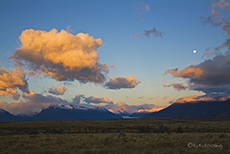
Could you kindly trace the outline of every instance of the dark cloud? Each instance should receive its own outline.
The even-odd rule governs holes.
[[[206,60],[203,62],[195,66],[190,66],[180,71],[177,70],[179,69],[170,70],[166,71],[166,75],[168,73],[174,76],[175,77],[179,77],[184,78],[188,80],[189,86],[188,88],[192,90],[201,91],[205,93],[210,96],[213,94],[217,95],[218,94],[226,96],[226,95],[230,95],[230,66],[230,52],[226,52],[225,54],[220,54],[216,56],[212,59]]]
[[[109,82],[107,82],[104,86],[109,89],[114,89],[129,88],[134,88],[141,82],[135,78],[136,77],[130,76],[128,77],[117,77],[111,78],[110,77]]]
[[[149,38],[153,36],[153,37],[157,39],[162,38],[162,35],[163,33],[159,31],[154,27],[153,29],[147,30],[146,30],[142,33],[137,33],[130,35],[133,37],[145,37]]]

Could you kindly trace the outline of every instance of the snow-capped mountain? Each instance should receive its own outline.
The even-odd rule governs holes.
[[[122,117],[111,112],[104,108],[99,106],[89,107],[79,104],[81,105],[66,104],[68,105],[52,105],[31,117],[27,116],[15,116],[6,111],[2,110],[0,110],[0,121],[43,121],[62,120],[95,120],[114,119],[121,119]]]

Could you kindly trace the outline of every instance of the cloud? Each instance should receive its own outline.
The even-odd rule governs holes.
[[[164,84],[163,87],[172,87],[178,91],[182,91],[187,89],[189,87],[187,86],[186,86],[182,83],[173,83],[168,85]]]
[[[221,102],[225,101],[230,98],[230,96],[220,97],[210,97],[206,95],[197,94],[197,95],[190,96],[177,99],[175,102],[176,103],[189,103],[187,102],[194,103],[199,102],[204,101],[202,102],[211,101],[221,101]]]
[[[149,38],[153,36],[153,37],[157,39],[162,38],[162,32],[158,31],[155,27],[149,30],[146,30],[142,33],[136,33],[131,35],[131,37],[138,37],[136,38],[140,37],[144,37]]]
[[[62,86],[60,86],[56,88],[49,88],[49,91],[48,92],[55,95],[63,95],[65,93],[66,89],[66,87]]]
[[[28,88],[28,84],[26,79],[25,78],[25,74],[24,74],[22,69],[18,68],[13,70],[9,70],[2,68],[0,68],[0,96],[3,96],[12,95],[15,100],[19,99],[20,95],[17,91],[17,89],[19,89],[23,92],[29,92]]]
[[[141,108],[142,109],[152,109],[154,105],[152,104],[146,104],[130,105],[123,102],[120,102],[116,104],[108,104],[103,107],[107,108],[110,112],[117,113],[121,112],[119,111],[124,111],[131,114],[132,113]]]
[[[86,97],[84,100],[84,102],[88,103],[89,105],[89,103],[98,104],[103,103],[108,104],[112,104],[114,103],[107,98],[102,97],[98,97],[90,96],[91,97]]]
[[[24,98],[29,101],[33,102],[44,103],[53,103],[62,104],[60,103],[68,104],[69,102],[60,98],[55,96],[47,95],[37,94],[32,91],[30,91],[29,94],[24,94],[23,97]]]
[[[191,90],[201,91],[205,93],[206,93],[207,96],[214,96],[213,94],[217,95],[218,94],[223,96],[227,96],[230,95],[230,65],[230,52],[226,52],[225,54],[220,54],[216,56],[212,59],[206,60],[203,62],[195,66],[190,66],[180,71],[177,70],[179,69],[170,70],[166,71],[165,75],[166,74],[168,73],[175,77],[180,77],[186,79],[187,79],[189,88]]]
[[[52,104],[57,104],[66,105],[71,103],[58,97],[50,96],[52,95],[47,95],[37,94],[32,91],[31,91],[27,93],[23,93],[23,95],[22,95],[25,100],[26,101],[22,101],[13,103],[9,103],[1,101],[0,102],[0,108],[1,108],[15,115],[22,114],[28,115],[32,115],[39,112],[44,108],[46,108],[50,106]]]
[[[154,100],[158,98],[159,97],[153,97],[149,98],[149,100]]]
[[[192,66],[186,68],[180,71],[177,70],[179,69],[172,69],[165,71],[164,75],[165,73],[165,75],[167,74],[171,74],[175,77],[189,78],[196,77],[198,78],[202,76],[204,72],[203,71],[201,68],[197,67],[196,67],[192,65]]]
[[[108,82],[103,86],[109,89],[114,89],[129,88],[135,88],[140,82],[140,81],[136,79],[136,78],[132,76],[126,77],[122,77],[116,76],[118,77],[109,78],[109,82]]]
[[[88,104],[93,104],[95,105],[103,103],[106,104],[113,104],[113,101],[109,100],[108,98],[100,97],[88,96],[90,97],[85,97],[85,95],[81,94],[82,95],[77,95],[73,98],[72,103],[73,104],[83,104],[87,103]]]
[[[136,6],[136,13],[139,15],[143,16],[146,12],[150,12],[151,10],[149,5],[144,3],[145,2],[140,2],[142,3],[137,3]]]
[[[135,112],[141,113],[145,113],[156,112],[161,110],[167,107],[169,105],[156,105],[154,106],[150,109],[141,109]]]
[[[84,95],[82,93],[81,95],[79,94],[75,96],[72,101],[72,104],[80,104],[81,102],[81,98],[84,98]]]
[[[165,96],[161,98],[164,100],[169,99],[171,97],[169,96]]]
[[[150,9],[149,5],[145,4],[145,11],[149,12],[150,10]]]
[[[23,114],[28,115],[32,115],[41,111],[43,109],[41,108],[46,108],[50,106],[53,103],[44,103],[30,102],[26,102],[12,103],[8,104],[10,103],[0,101],[0,108],[5,110],[9,112],[14,115]]]
[[[109,65],[104,65],[100,63],[98,59],[98,55],[96,49],[102,45],[101,39],[95,39],[87,34],[80,33],[76,35],[72,35],[72,34],[62,29],[59,33],[55,28],[48,32],[37,30],[30,29],[23,31],[20,37],[21,45],[11,57],[14,61],[15,59],[16,65],[23,66],[33,72],[42,74],[45,76],[49,76],[56,80],[61,81],[70,81],[77,80],[82,83],[92,82],[96,84],[102,84],[106,79],[104,75],[109,72]]]
[[[211,13],[209,17],[203,18],[203,22],[204,24],[209,23],[215,26],[216,27],[222,27],[222,29],[225,33],[227,37],[226,41],[220,45],[216,47],[211,51],[209,49],[205,51],[204,55],[202,56],[203,58],[206,57],[208,58],[213,55],[216,55],[218,52],[220,50],[227,47],[229,52],[230,50],[230,17],[227,11],[227,16],[224,14],[225,10],[229,9],[230,7],[230,1],[228,0],[221,0],[217,3],[212,3],[212,9]],[[221,12],[220,10],[221,8]]]

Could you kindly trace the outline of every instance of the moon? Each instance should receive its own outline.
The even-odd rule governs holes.
[[[198,52],[195,50],[193,50],[193,53],[196,54]]]

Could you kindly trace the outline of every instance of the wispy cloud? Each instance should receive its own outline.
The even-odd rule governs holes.
[[[182,83],[173,83],[168,85],[164,84],[163,87],[172,87],[178,91],[182,91],[187,89],[189,87],[187,86],[186,86]]]
[[[150,8],[148,4],[145,4],[145,11],[149,12],[150,10]]]
[[[166,100],[170,98],[170,96],[165,96],[161,98],[164,100]]]
[[[144,32],[142,33],[136,33],[131,35],[131,37],[136,37],[137,38],[141,37],[145,38],[149,38],[153,37],[157,39],[162,38],[162,35],[163,33],[159,31],[154,27],[155,28],[153,28],[149,30],[144,30]]]
[[[150,12],[151,10],[149,5],[143,2],[139,3],[137,3],[136,6],[136,10],[137,14],[143,16],[146,12]]]
[[[229,9],[230,7],[230,1],[228,0],[219,0],[219,2],[217,3],[212,3],[212,8],[211,13],[209,17],[204,17],[203,19],[203,23],[205,24],[209,23],[217,27],[222,27],[222,29],[225,33],[227,37],[226,41],[220,45],[210,50],[208,47],[202,57],[203,58],[207,57],[208,58],[211,56],[216,55],[219,51],[220,50],[224,48],[228,48],[229,51],[230,47],[230,22],[229,18],[230,18],[229,14],[227,11],[227,15],[228,16],[224,15],[225,10]]]
[[[149,100],[154,100],[158,98],[159,97],[153,97],[149,98]]]

